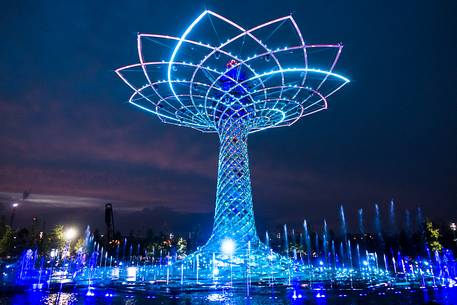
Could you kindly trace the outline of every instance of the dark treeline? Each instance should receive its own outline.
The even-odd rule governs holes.
[[[340,210],[340,227],[336,230],[328,228],[324,219],[320,230],[311,230],[310,225],[305,222],[302,228],[288,229],[286,225],[267,232],[264,242],[276,252],[281,253],[300,256],[309,254],[318,258],[324,258],[330,254],[333,248],[337,253],[343,243],[346,248],[349,240],[352,248],[358,246],[364,251],[394,254],[399,251],[404,255],[413,257],[425,254],[426,247],[440,251],[444,248],[457,251],[455,232],[450,223],[433,223],[422,216],[422,212],[419,208],[412,218],[410,211],[405,211],[403,218],[396,214],[394,203],[391,201],[386,219],[381,220],[379,206],[375,205],[375,215],[373,223],[365,223],[364,211],[360,209],[357,216],[358,232],[348,232],[347,220],[353,221],[353,217],[347,219],[342,206]],[[205,236],[198,227],[184,236],[175,235],[171,232],[156,232],[150,229],[140,236],[132,231],[126,235],[122,235],[119,231],[109,234],[105,228],[79,232],[78,236],[71,243],[71,251],[75,251],[87,244],[87,240],[90,235],[92,245],[96,244],[115,257],[124,258],[130,255],[140,256],[144,255],[155,256],[162,255],[187,254],[194,251],[197,247],[203,245],[205,241],[201,236]],[[39,254],[49,255],[50,251],[54,249],[62,249],[66,246],[65,231],[65,226],[59,225],[45,232],[43,224],[38,219],[33,218],[29,226],[22,228],[13,228],[11,219],[7,224],[7,215],[1,215],[0,220],[0,257],[8,257],[13,258],[18,256],[28,249],[37,250]]]
[[[295,254],[299,256],[310,255],[315,258],[324,258],[331,254],[333,245],[333,251],[341,255],[348,246],[348,240],[352,251],[358,245],[360,249],[364,251],[389,254],[393,257],[399,252],[407,256],[414,257],[427,255],[427,249],[440,252],[444,249],[449,249],[456,253],[457,249],[456,229],[454,223],[435,223],[423,216],[422,211],[419,207],[413,215],[407,209],[402,216],[397,214],[393,200],[389,205],[386,218],[382,220],[379,205],[374,205],[374,215],[372,223],[367,223],[362,209],[358,210],[357,224],[358,232],[348,232],[348,220],[341,205],[339,212],[339,226],[337,230],[329,229],[325,220],[320,224],[312,226],[305,220],[301,228],[288,229],[287,225],[277,227],[270,232],[266,232],[265,243],[277,252],[291,256]],[[350,217],[349,221],[355,219]],[[318,227],[318,230],[312,229]]]

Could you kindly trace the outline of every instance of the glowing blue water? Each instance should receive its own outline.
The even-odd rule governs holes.
[[[442,305],[454,305],[457,298],[457,289],[404,289],[400,290],[378,289],[370,289],[365,291],[349,290],[334,291],[322,290],[305,290],[298,288],[279,288],[273,289],[266,288],[253,291],[249,297],[242,291],[215,290],[211,291],[196,291],[190,294],[177,291],[169,291],[165,293],[130,291],[126,289],[122,292],[94,290],[92,296],[87,296],[84,291],[77,291],[58,293],[51,293],[29,291],[25,293],[8,296],[0,296],[0,305],[25,305],[58,304],[73,305],[86,304],[97,305],[101,304],[114,305],[120,305],[133,304],[137,305],[156,304],[230,304],[234,305],[241,304],[310,304],[314,305],[333,304],[343,305],[358,304],[395,305],[399,304],[406,305],[413,305],[425,304],[431,301],[435,301]]]

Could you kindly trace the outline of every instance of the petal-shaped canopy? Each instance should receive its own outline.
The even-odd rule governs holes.
[[[331,44],[319,45],[305,44],[301,32],[292,16],[286,16],[265,23],[250,29],[246,29],[224,17],[208,10],[200,14],[179,37],[155,34],[138,34],[138,45],[139,63],[117,69],[116,73],[135,91],[128,102],[156,115],[164,122],[177,125],[190,127],[205,132],[217,132],[225,123],[233,118],[243,120],[251,133],[274,127],[289,126],[303,117],[327,108],[327,98],[350,81],[333,71],[342,50],[342,44]]]

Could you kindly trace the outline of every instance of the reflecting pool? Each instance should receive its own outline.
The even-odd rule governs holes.
[[[32,290],[0,297],[0,305],[31,305],[50,304],[58,305],[94,304],[92,305],[106,304],[111,305],[180,304],[289,304],[313,304],[320,305],[327,304],[350,305],[362,304],[391,305],[410,305],[430,304],[453,305],[457,304],[457,288],[406,289],[378,288],[359,290],[353,289],[343,290],[305,289],[289,287],[259,287],[251,290],[249,297],[244,289],[240,289],[189,291],[170,290],[157,293],[151,293],[147,291],[130,290],[128,289],[112,291],[105,289],[93,289],[88,295],[87,290],[77,290],[58,293],[52,293]]]

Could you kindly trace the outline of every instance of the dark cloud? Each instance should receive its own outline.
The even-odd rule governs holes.
[[[38,219],[39,229],[47,230],[57,224],[62,224],[70,226],[76,226],[81,233],[87,224],[104,232],[104,207],[107,202],[111,203],[114,209],[115,229],[127,234],[132,232],[143,237],[149,228],[156,232],[173,232],[184,235],[198,231],[206,238],[211,228],[211,214],[193,211],[181,212],[169,207],[161,206],[145,208],[145,202],[125,201],[86,197],[32,194],[24,201],[21,193],[0,193],[0,204],[5,205],[12,202],[19,202],[15,220],[22,224],[31,225],[30,214]]]

